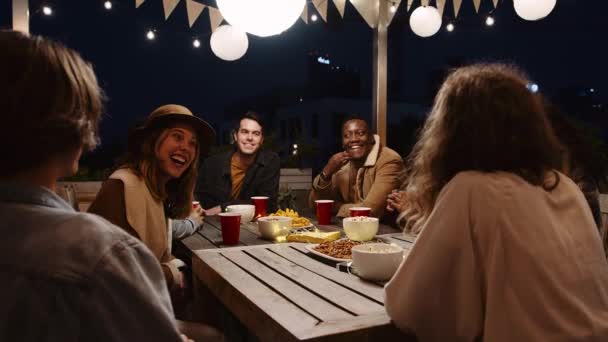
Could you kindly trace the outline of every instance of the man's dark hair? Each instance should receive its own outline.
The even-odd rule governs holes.
[[[236,127],[234,128],[234,132],[238,132],[238,131],[240,127],[240,122],[244,119],[249,119],[255,121],[261,126],[262,130],[262,135],[264,132],[264,125],[263,121],[261,117],[257,112],[251,111],[247,111],[246,113],[240,116],[236,124]]]
[[[340,127],[340,134],[342,134],[342,129],[343,131],[344,126],[347,122],[356,120],[357,121],[361,121],[365,123],[368,129],[368,134],[372,137],[375,133],[372,128],[371,124],[365,119],[362,116],[354,114],[352,114],[348,116],[342,121],[342,125]]]

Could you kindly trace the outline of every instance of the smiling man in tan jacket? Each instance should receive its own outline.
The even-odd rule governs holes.
[[[349,217],[349,208],[362,206],[371,208],[371,217],[382,217],[386,204],[387,195],[394,189],[398,187],[398,176],[404,168],[403,160],[397,152],[381,144],[378,136],[371,133],[366,122],[362,119],[354,118],[346,121],[342,127],[342,143],[344,151],[334,154],[318,176],[314,179],[309,198],[310,205],[314,208],[314,201],[321,199],[330,199],[335,201],[334,209],[338,217]]]

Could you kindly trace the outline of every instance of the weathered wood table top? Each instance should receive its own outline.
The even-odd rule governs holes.
[[[404,340],[405,336],[392,324],[384,309],[383,284],[363,280],[356,276],[339,270],[335,267],[336,263],[308,252],[305,243],[276,243],[260,238],[256,223],[242,224],[238,246],[223,246],[220,223],[218,217],[208,217],[202,230],[192,236],[181,241],[192,255],[192,265],[195,287],[196,304],[209,316],[213,308],[220,305],[226,309],[252,334],[262,341],[336,341],[348,339],[367,340],[380,338]],[[397,244],[409,251],[414,239],[406,236],[392,227],[381,225],[377,237],[391,243]],[[332,225],[321,226],[311,219],[317,228],[324,231],[342,230],[340,221],[335,218]]]
[[[384,309],[384,296],[382,284],[362,280],[356,276],[341,271],[310,256],[303,243],[283,243],[196,251],[193,260],[193,271],[199,281],[251,332],[262,341],[358,340],[395,339],[403,340],[405,336],[392,324]],[[383,236],[409,249],[411,243],[397,237]]]

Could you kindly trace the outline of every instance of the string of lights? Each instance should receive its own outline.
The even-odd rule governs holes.
[[[455,32],[457,21],[462,20],[463,15],[451,17],[445,14],[445,10],[440,16],[436,7],[422,5],[410,12],[410,26],[415,33],[420,35],[418,31],[414,28],[415,23],[412,23],[418,14],[417,11],[429,9],[437,14],[439,25],[441,27],[442,23],[446,23],[444,27],[448,33]],[[330,0],[325,0],[315,3],[315,0],[306,0],[307,10],[309,21],[313,23],[317,22],[319,17],[318,7]],[[487,11],[485,15],[481,15],[478,12],[476,16],[481,17],[484,25],[489,28],[496,24],[496,20],[493,15],[494,12],[505,0],[498,0],[491,9]],[[46,1],[33,13],[40,13],[47,17],[54,17],[55,11],[51,2]],[[213,32],[210,31],[203,34],[193,35],[189,33],[191,44],[194,49],[199,49],[202,45],[201,38],[206,38],[211,36]],[[408,6],[399,6],[401,3],[394,0],[380,0],[390,3],[389,9],[391,13],[395,14],[398,12],[408,12],[412,9],[399,10],[403,8]],[[159,35],[159,28],[149,28],[145,33],[145,39],[152,41],[157,40]],[[110,11],[115,9],[113,1],[109,0],[100,1],[105,10]],[[428,32],[424,32],[421,36],[426,37],[436,34],[435,28],[431,28],[423,27],[423,32],[425,28]],[[425,12],[425,16],[421,16],[422,25],[428,26],[431,21]],[[515,9],[518,10],[517,0],[514,0]],[[555,0],[544,0],[550,2]]]

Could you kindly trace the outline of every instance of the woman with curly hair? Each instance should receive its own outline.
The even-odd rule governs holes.
[[[527,90],[528,78],[515,68],[500,64],[483,64],[456,69],[446,80],[437,94],[433,108],[411,156],[405,190],[407,231],[419,232],[418,238],[406,259],[386,288],[386,310],[396,325],[423,341],[522,341],[545,340],[596,341],[608,339],[608,266],[591,212],[582,193],[573,181],[558,171],[561,167],[560,146],[546,117],[541,99]]]

